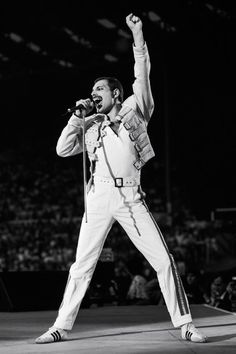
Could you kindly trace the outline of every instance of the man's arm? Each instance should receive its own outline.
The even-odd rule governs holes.
[[[85,132],[90,127],[93,122],[96,115],[91,115],[85,118],[82,118],[91,112],[93,108],[90,99],[81,99],[76,102],[76,106],[83,105],[84,109],[77,110],[71,117],[68,122],[66,126],[62,131],[57,143],[56,151],[59,156],[64,157],[75,155],[81,153],[83,150],[83,119],[85,119]]]
[[[134,42],[133,48],[135,61],[134,70],[135,80],[133,86],[133,90],[136,101],[145,121],[148,122],[153,112],[154,108],[154,103],[152,95],[150,81],[149,77],[150,73],[150,60],[148,51],[146,43],[144,39],[143,30],[143,25],[141,19],[131,13],[131,14],[126,17],[126,23],[130,30],[131,30]]]
[[[82,142],[82,124],[81,119],[77,117],[74,115],[72,115],[67,124],[62,131],[60,136],[57,142],[56,151],[59,156],[64,157],[70,156],[78,154],[83,151]]]
[[[75,155],[81,153],[83,150],[83,119],[85,119],[85,136],[89,129],[93,124],[97,124],[104,120],[105,116],[104,114],[94,114],[89,116],[85,118],[80,118],[77,114],[73,114],[64,128],[57,142],[56,151],[59,156],[64,157]]]

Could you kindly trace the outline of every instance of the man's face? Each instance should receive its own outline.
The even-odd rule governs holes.
[[[105,80],[100,80],[96,82],[92,90],[91,96],[95,104],[96,109],[98,113],[102,113],[106,114],[109,113],[112,108],[114,104],[113,92],[109,88],[107,80],[103,79]]]

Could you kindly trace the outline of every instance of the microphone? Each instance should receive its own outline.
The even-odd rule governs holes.
[[[84,104],[82,103],[81,103],[77,105],[67,109],[67,112],[72,113],[73,113],[77,110],[85,110],[86,108]],[[92,110],[94,107],[94,102],[90,99],[89,98],[85,101],[89,101],[90,107]]]

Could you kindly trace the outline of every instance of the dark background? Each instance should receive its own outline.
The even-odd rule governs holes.
[[[104,75],[117,76],[124,85],[126,98],[131,92],[133,78],[133,59],[131,45],[133,39],[125,37],[130,34],[124,19],[131,11],[141,17],[144,25],[144,32],[151,58],[151,81],[155,105],[155,110],[149,126],[149,134],[157,157],[148,163],[144,173],[145,185],[158,179],[157,193],[166,195],[166,190],[170,188],[171,196],[176,193],[199,215],[208,215],[211,210],[218,207],[235,207],[236,192],[235,187],[236,172],[235,165],[236,142],[235,135],[235,69],[236,57],[235,53],[236,7],[234,1],[180,1],[161,0],[157,1],[130,2],[46,1],[8,1],[0,5],[1,26],[0,47],[0,110],[1,118],[0,141],[0,160],[12,159],[23,150],[30,159],[34,158],[33,151],[45,158],[55,155],[55,147],[58,137],[68,118],[63,115],[67,108],[74,105],[76,99],[89,97],[94,78]],[[115,26],[111,29],[103,27],[97,20],[105,18],[112,22]],[[111,55],[113,61],[106,60],[107,55]],[[159,167],[153,172],[155,162]]]

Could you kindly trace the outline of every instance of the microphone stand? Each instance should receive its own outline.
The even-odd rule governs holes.
[[[86,153],[85,134],[85,119],[86,111],[83,109],[81,109],[82,118],[83,124],[82,143],[83,149],[83,182],[84,200],[84,206],[85,220],[86,224],[88,222],[87,211],[87,182],[86,163]]]

